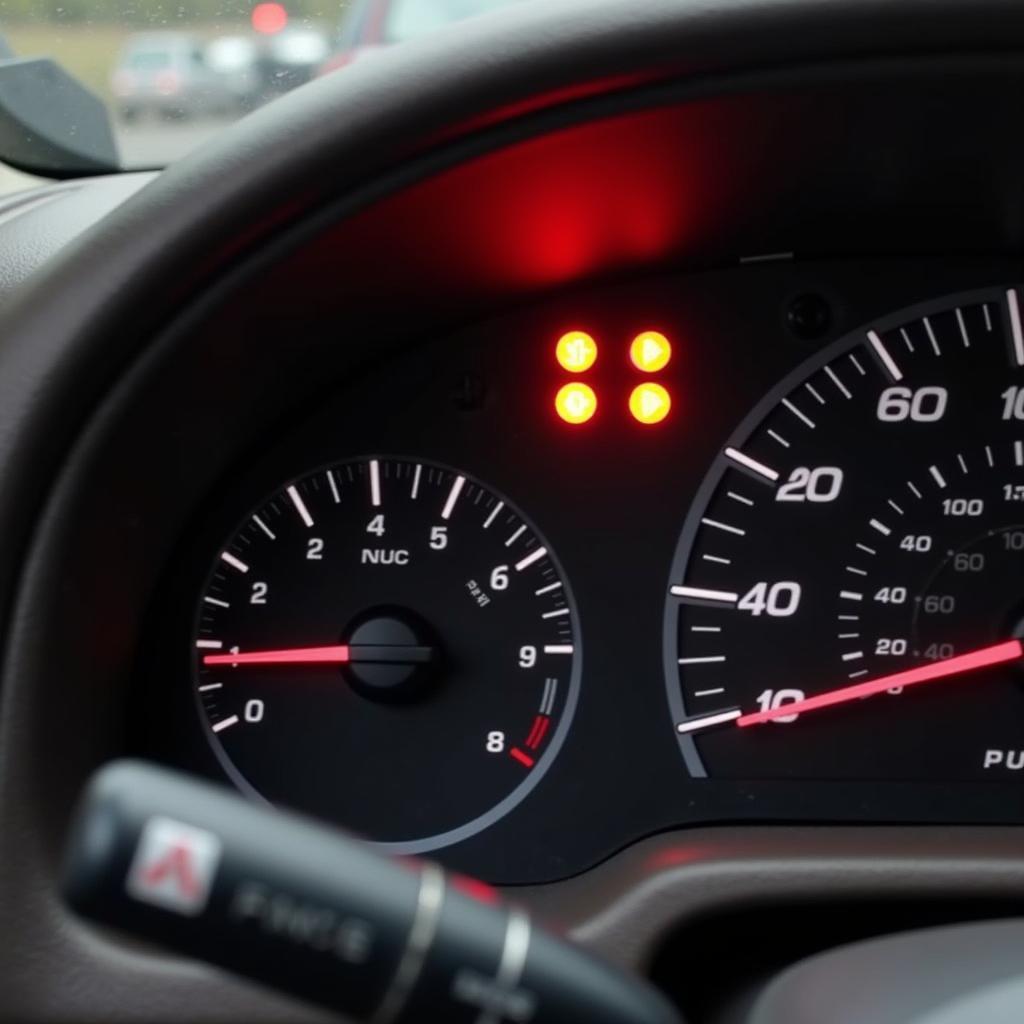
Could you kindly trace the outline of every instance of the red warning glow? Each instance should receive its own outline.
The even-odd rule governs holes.
[[[256,5],[253,9],[251,19],[253,29],[260,34],[272,35],[282,31],[288,24],[288,13],[282,4],[275,2],[263,2]]]

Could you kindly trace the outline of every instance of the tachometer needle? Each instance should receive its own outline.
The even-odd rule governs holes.
[[[350,660],[350,650],[348,645],[328,646],[270,650],[204,655],[202,661],[204,665],[281,664],[347,664]]]
[[[783,704],[769,710],[742,715],[735,720],[736,725],[742,727],[764,723],[787,716],[801,714],[831,706],[864,698],[897,687],[905,687],[931,682],[985,668],[1014,661],[1024,657],[1024,644],[1019,640],[1011,640],[986,647],[945,660],[932,663],[860,683],[835,689],[797,701]]]
[[[267,650],[204,655],[201,662],[205,665],[339,665],[353,663],[414,664],[428,664],[435,659],[435,650],[431,646],[408,644],[381,645],[365,644],[341,645]]]

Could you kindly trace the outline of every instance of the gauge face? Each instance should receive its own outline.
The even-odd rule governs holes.
[[[684,528],[672,570],[666,614],[666,668],[673,727],[691,774],[728,778],[904,779],[997,780],[1018,777],[1024,762],[1024,350],[1016,291],[1001,289],[959,296],[904,312],[845,338],[802,367],[759,405],[722,448]]]
[[[472,835],[512,809],[540,781],[566,736],[578,696],[580,665],[577,616],[569,587],[548,544],[511,504],[463,473],[425,462],[373,458],[341,463],[291,482],[249,515],[220,551],[201,598],[196,625],[196,694],[211,742],[229,774],[240,787],[260,797],[339,822],[376,841],[413,853],[433,849]]]

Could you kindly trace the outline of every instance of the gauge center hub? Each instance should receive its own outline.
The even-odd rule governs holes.
[[[425,695],[437,680],[441,651],[435,636],[429,625],[408,609],[394,608],[377,608],[360,615],[345,632],[348,639],[349,659],[342,667],[342,673],[355,691],[368,699],[394,703],[414,700]]]

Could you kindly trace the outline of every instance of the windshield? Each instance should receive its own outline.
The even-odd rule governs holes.
[[[16,117],[0,118],[0,160],[50,176],[88,171],[158,167],[174,161],[218,133],[228,123],[319,76],[337,73],[381,47],[412,40],[458,21],[505,6],[517,0],[280,0],[6,0],[0,0],[0,106],[16,94],[23,105]],[[84,89],[67,82],[55,90],[47,73],[50,60]],[[0,169],[0,193],[15,187],[19,178]],[[16,137],[7,123],[33,126]]]
[[[440,29],[453,22],[505,6],[510,0],[393,0],[389,7],[385,37],[388,42],[401,42]]]
[[[152,50],[143,50],[129,54],[125,61],[126,66],[133,70],[142,71],[149,71],[160,70],[171,65],[171,57],[166,51]]]

